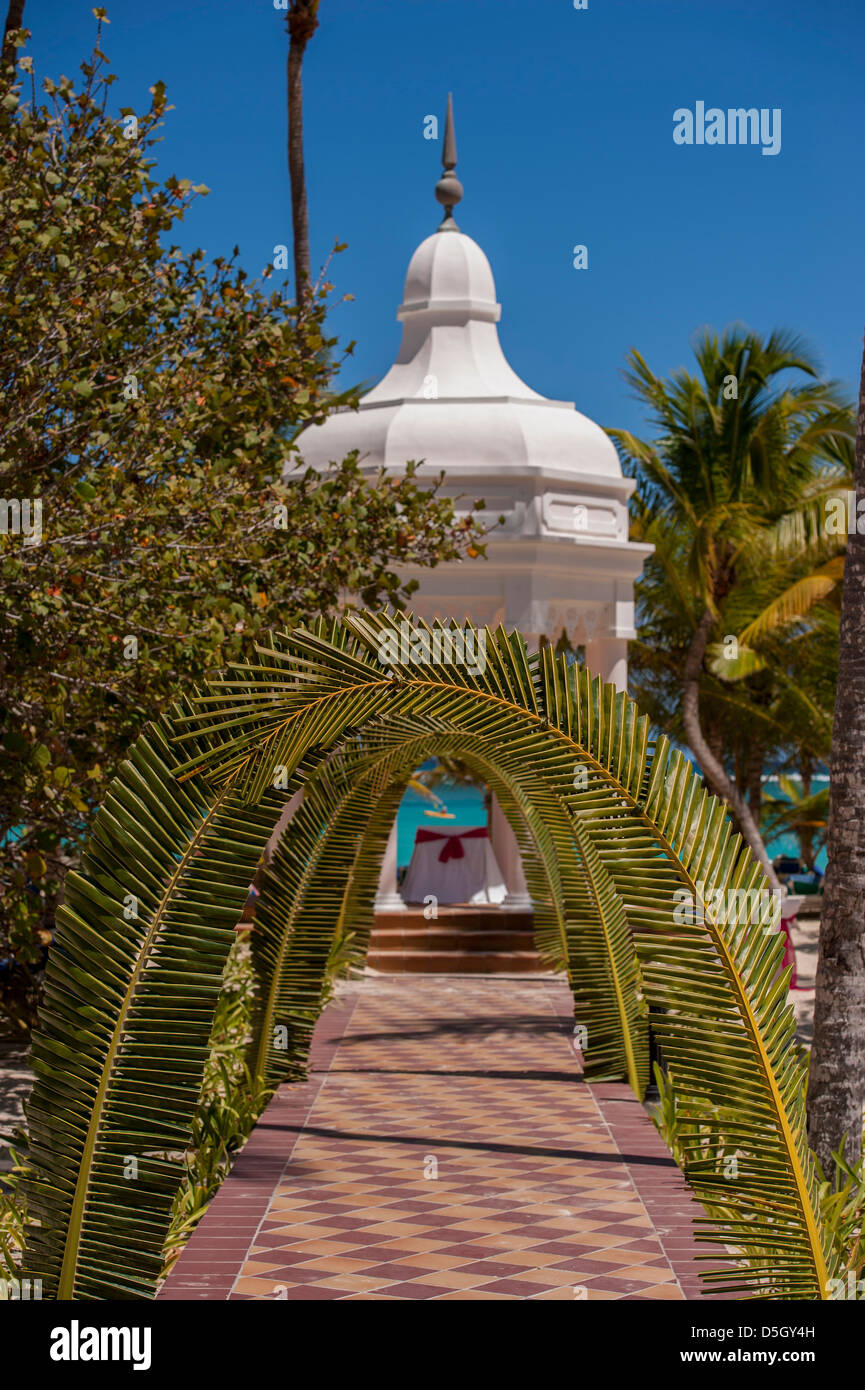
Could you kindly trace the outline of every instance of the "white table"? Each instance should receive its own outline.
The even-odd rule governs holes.
[[[468,904],[501,903],[507,895],[507,889],[485,827],[472,828],[453,826],[434,830],[422,828],[417,831],[414,848],[401,890],[402,899],[408,903],[422,902],[432,896],[441,904]]]

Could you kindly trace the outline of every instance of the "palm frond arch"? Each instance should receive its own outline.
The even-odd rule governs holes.
[[[261,988],[254,1063],[269,1082],[302,1074],[331,940],[347,923],[368,924],[383,849],[406,777],[429,754],[458,750],[490,781],[519,837],[540,910],[542,942],[567,963],[581,1021],[599,1033],[598,1068],[644,1088],[646,1007],[681,1099],[703,1108],[705,1122],[683,1164],[687,1179],[711,1213],[705,1237],[742,1258],[734,1289],[751,1297],[825,1299],[840,1258],[819,1221],[816,1171],[804,1136],[803,1069],[795,1053],[779,937],[750,921],[754,893],[767,893],[761,871],[685,758],[651,736],[633,701],[547,650],[530,656],[520,635],[486,630],[483,668],[395,659],[380,661],[381,643],[411,620],[401,615],[363,615],[271,637],[245,664],[181,700],[137,740],[97,815],[81,872],[70,876],[48,970],[45,1003],[33,1051],[37,1079],[27,1111],[31,1146],[30,1209],[40,1222],[26,1253],[26,1272],[42,1278],[46,1296],[81,1299],[151,1297],[200,1083],[224,965],[252,872],[287,799],[302,786],[305,796],[265,876],[255,957]],[[735,1150],[734,1172],[708,1157],[722,1142]]]
[[[457,755],[489,782],[516,834],[534,897],[538,944],[548,958],[567,969],[575,999],[576,1015],[587,1032],[586,1072],[594,1079],[626,1078],[641,1096],[648,1080],[648,1037],[639,984],[639,969],[622,910],[606,872],[581,829],[549,795],[543,782],[529,774],[516,775],[498,750],[492,755],[477,735],[456,734],[431,724],[426,733],[395,740],[392,728],[366,730],[362,746],[319,773],[265,875],[257,908],[254,956],[259,983],[259,1004],[251,1062],[252,1076],[271,1083],[303,1076],[311,1033],[318,1016],[327,955],[340,928],[351,922],[359,952],[365,951],[386,842],[408,777],[432,752]]]

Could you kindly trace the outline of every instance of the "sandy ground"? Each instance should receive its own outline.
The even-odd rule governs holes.
[[[797,976],[799,988],[791,990],[790,997],[796,1013],[798,1035],[803,1043],[810,1046],[813,1034],[814,988],[820,919],[818,915],[804,917],[800,915],[793,925],[792,930],[797,959]]]

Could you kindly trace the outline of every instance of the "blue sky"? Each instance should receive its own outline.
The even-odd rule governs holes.
[[[634,345],[663,374],[690,361],[689,341],[696,328],[741,320],[760,330],[786,325],[806,335],[820,353],[827,374],[851,384],[858,379],[865,306],[862,248],[865,99],[861,77],[865,15],[861,0],[592,0],[579,12],[570,0],[321,0],[321,22],[305,65],[306,131],[313,265],[321,264],[335,238],[350,244],[331,269],[338,291],[356,297],[333,311],[331,331],[358,344],[348,377],[371,384],[384,373],[398,350],[399,328],[394,317],[410,252],[439,221],[434,192],[442,144],[423,139],[424,117],[444,113],[447,90],[454,91],[460,175],[466,191],[457,219],[491,259],[503,311],[501,339],[512,366],[535,390],[575,404],[602,424],[641,428],[641,417],[620,375],[627,350]],[[104,43],[117,78],[115,104],[146,108],[150,83],[163,79],[171,102],[159,170],[205,183],[213,190],[190,214],[180,238],[217,256],[240,244],[244,265],[255,274],[291,236],[285,152],[285,23],[270,0],[113,0]],[[782,109],[782,147],[774,158],[753,147],[677,146],[673,140],[673,111],[702,100],[709,106]],[[96,33],[90,0],[27,0],[25,18],[39,75],[75,74]],[[574,270],[572,247],[588,246],[589,268]]]

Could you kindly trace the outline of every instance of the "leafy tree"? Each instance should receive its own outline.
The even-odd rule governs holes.
[[[12,37],[22,26],[25,4],[25,0],[9,0],[4,28],[4,34],[2,54],[2,64],[4,68],[10,63],[14,63],[15,53],[15,45]]]
[[[637,667],[652,648],[648,666],[656,709],[636,684],[637,697],[656,715],[662,702],[678,733],[691,748],[711,789],[728,802],[745,838],[762,863],[773,886],[780,887],[759,832],[759,811],[725,763],[725,732],[737,708],[740,717],[739,748],[752,763],[743,780],[759,787],[765,748],[741,722],[742,697],[713,686],[708,724],[703,700],[712,645],[739,629],[725,625],[724,616],[769,563],[788,576],[783,564],[799,563],[820,531],[822,500],[840,484],[844,448],[851,436],[851,415],[835,385],[819,381],[815,359],[798,339],[777,330],[765,338],[737,326],[719,338],[707,332],[695,341],[698,377],[680,369],[665,381],[654,374],[637,351],[631,352],[626,378],[648,409],[658,434],[651,443],[622,430],[610,430],[625,462],[633,467],[638,481],[637,532],[660,547],[640,591],[640,621],[649,621],[634,654]],[[774,698],[770,681],[752,681],[746,704],[763,728]],[[657,587],[663,594],[654,616]]]
[[[40,100],[27,56],[18,63],[30,92],[9,67],[0,94],[0,496],[0,738],[0,843],[3,847],[0,920],[0,1006],[22,1028],[32,1019],[36,976],[66,871],[76,859],[86,813],[99,801],[133,734],[175,692],[236,657],[251,635],[336,612],[355,594],[367,603],[403,602],[408,593],[394,567],[402,562],[427,565],[482,551],[481,527],[473,516],[463,517],[409,466],[405,479],[367,478],[353,454],[323,474],[287,468],[297,430],[354,397],[332,392],[335,341],[325,336],[326,284],[299,309],[282,288],[249,279],[235,257],[207,264],[202,252],[183,253],[170,238],[201,187],[155,174],[152,151],[167,106],[163,84],[155,84],[148,112],[107,112],[111,83],[99,33],[79,91],[69,78],[44,81]]]

